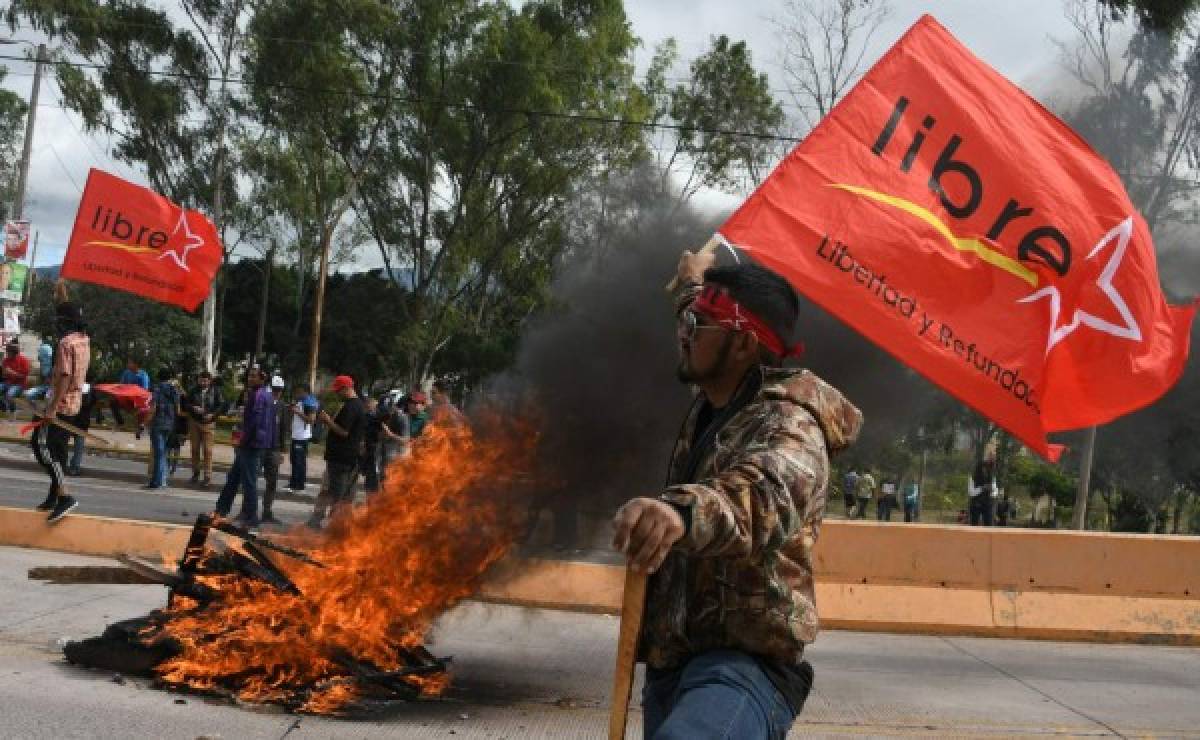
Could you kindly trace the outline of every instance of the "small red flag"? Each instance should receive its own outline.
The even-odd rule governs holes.
[[[1056,457],[1061,450],[1047,444],[1045,433],[1102,424],[1155,401],[1178,379],[1186,362],[1194,307],[1170,308],[1161,294],[1151,233],[1109,165],[1065,124],[967,50],[928,14],[911,28],[718,231],[722,238],[786,277],[802,293],[1045,456]]]
[[[201,212],[183,209],[158,193],[93,168],[89,173],[62,268],[63,278],[102,285],[129,292],[193,311],[207,296],[222,259],[222,250],[216,229]]]
[[[150,391],[135,384],[93,384],[92,387],[94,391],[110,395],[123,407],[143,409],[149,405],[152,395]]]

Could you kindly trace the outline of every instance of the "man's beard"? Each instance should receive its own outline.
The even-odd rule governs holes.
[[[717,354],[708,368],[696,368],[691,366],[689,362],[689,353],[684,353],[677,367],[677,378],[681,383],[693,385],[718,377],[723,373],[731,352],[733,336],[732,334],[726,334]]]

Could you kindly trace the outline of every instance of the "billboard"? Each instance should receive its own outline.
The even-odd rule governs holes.
[[[30,221],[9,221],[5,223],[4,238],[4,257],[9,260],[17,260],[24,259],[28,252],[30,228]]]
[[[28,266],[17,262],[8,261],[0,263],[0,300],[18,302],[22,300],[25,283],[28,272]]]

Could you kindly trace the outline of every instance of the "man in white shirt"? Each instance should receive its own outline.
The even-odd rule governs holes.
[[[293,402],[290,408],[291,414],[290,477],[288,489],[295,492],[304,490],[306,481],[308,448],[313,436],[313,426],[319,406],[306,384],[296,384],[293,393]]]

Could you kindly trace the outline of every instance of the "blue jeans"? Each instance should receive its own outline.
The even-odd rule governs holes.
[[[228,473],[216,505],[216,511],[223,516],[228,516],[240,485],[244,494],[242,509],[239,515],[247,524],[255,525],[259,524],[257,488],[256,484],[263,450],[239,446],[235,448],[235,459]]]
[[[310,440],[293,440],[290,449],[290,468],[291,472],[288,487],[293,490],[303,490],[305,486],[308,448]]]
[[[45,400],[49,392],[49,385],[39,385],[25,390],[22,395],[27,401],[40,401]]]
[[[729,650],[715,650],[695,656],[679,670],[667,671],[648,669],[643,695],[644,738],[648,740],[784,740],[795,718],[787,701],[774,686],[757,661],[746,653]]]
[[[168,428],[151,428],[150,437],[153,455],[151,485],[161,487],[166,485],[167,475],[167,447],[172,430]]]
[[[74,475],[78,475],[81,471],[82,463],[84,459],[86,446],[85,437],[76,435],[73,440],[73,448],[68,467],[68,472]]]
[[[19,384],[6,384],[0,383],[0,402],[5,410],[16,411],[15,399],[20,396],[23,390],[23,386]]]

